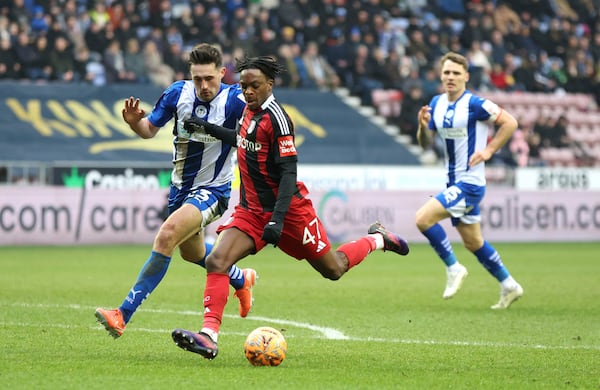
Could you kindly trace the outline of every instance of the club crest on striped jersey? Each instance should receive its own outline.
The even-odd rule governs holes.
[[[207,109],[204,105],[200,104],[195,109],[195,115],[200,118],[205,118],[207,114]]]
[[[252,120],[249,125],[247,130],[247,134],[251,134],[255,129],[257,124],[254,120]]]

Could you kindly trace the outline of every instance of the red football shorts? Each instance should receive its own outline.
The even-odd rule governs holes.
[[[278,246],[285,253],[299,260],[306,259],[310,261],[321,257],[330,250],[331,246],[324,227],[317,216],[311,201],[307,198],[298,198],[294,196],[292,200],[284,221],[284,226]],[[231,218],[224,224],[217,228],[217,233],[234,227],[247,234],[255,241],[255,253],[260,251],[267,243],[261,239],[264,227],[270,220],[272,213],[251,211],[236,205]]]

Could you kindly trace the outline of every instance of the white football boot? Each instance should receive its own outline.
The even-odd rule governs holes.
[[[461,287],[464,281],[468,275],[467,269],[461,264],[457,264],[454,271],[447,270],[447,280],[445,289],[443,293],[443,299],[449,299],[453,297],[458,291]]]

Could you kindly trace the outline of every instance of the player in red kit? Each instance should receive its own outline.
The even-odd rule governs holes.
[[[341,245],[336,251],[332,251],[325,229],[317,215],[303,183],[297,181],[297,152],[294,140],[294,126],[285,110],[276,100],[273,94],[273,86],[276,75],[284,69],[272,57],[255,57],[237,60],[236,71],[240,73],[240,85],[246,101],[246,109],[236,130],[229,129],[195,118],[186,121],[184,127],[191,132],[207,133],[237,148],[237,158],[240,175],[240,200],[229,220],[217,229],[219,235],[212,252],[206,259],[207,276],[204,294],[204,319],[200,334],[178,328],[172,332],[173,341],[182,349],[197,353],[210,360],[217,356],[217,338],[228,296],[228,269],[246,256],[259,252],[268,243],[279,247],[285,253],[299,260],[305,260],[326,279],[337,280],[351,268],[360,263],[372,250],[381,249],[405,255],[410,251],[407,242],[396,234],[388,231],[377,222],[368,227],[368,234],[356,240]]]

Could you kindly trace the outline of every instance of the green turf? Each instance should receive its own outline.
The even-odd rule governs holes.
[[[248,388],[315,389],[600,389],[600,244],[576,243],[510,244],[496,245],[508,267],[525,289],[525,296],[508,310],[497,312],[488,308],[498,300],[499,286],[468,253],[456,245],[457,255],[471,272],[461,292],[449,302],[440,299],[445,281],[444,267],[427,245],[414,245],[408,258],[378,251],[336,283],[323,279],[304,262],[297,262],[271,247],[239,264],[256,268],[261,276],[255,290],[256,304],[247,319],[237,317],[237,301],[231,296],[223,322],[218,359],[210,361],[176,347],[169,336],[174,327],[200,329],[205,270],[182,261],[177,254],[165,279],[132,319],[123,337],[114,341],[95,321],[94,310],[97,306],[116,307],[121,303],[148,254],[149,246],[0,248],[0,389],[243,389]],[[278,367],[252,367],[244,358],[242,347],[245,335],[262,324],[283,329],[289,346],[287,359]]]

